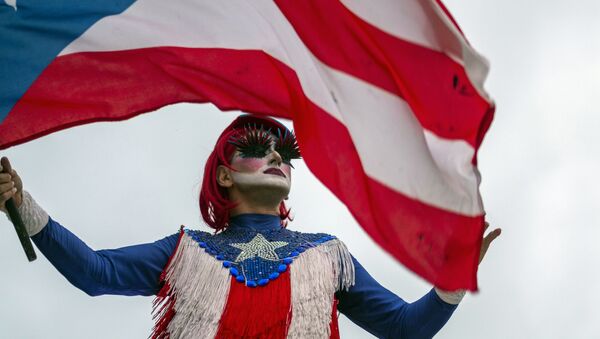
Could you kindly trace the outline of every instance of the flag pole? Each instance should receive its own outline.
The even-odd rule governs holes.
[[[30,262],[35,261],[37,257],[26,229],[20,214],[17,208],[13,198],[10,198],[5,204],[9,217],[14,226],[15,230],[27,257]],[[5,168],[1,169],[3,173],[8,173],[10,170],[10,165],[9,163],[5,166],[0,166]],[[3,162],[8,160],[3,157]]]
[[[15,204],[13,198],[10,198],[5,204],[7,210],[10,218],[14,226],[16,232],[29,262],[35,261],[37,257],[33,247],[30,239],[23,222]]]

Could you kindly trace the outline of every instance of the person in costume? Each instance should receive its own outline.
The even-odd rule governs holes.
[[[252,115],[241,115],[223,131],[207,161],[199,201],[203,219],[216,232],[210,233],[183,228],[177,233],[155,242],[116,249],[94,251],[72,233],[49,216],[24,189],[21,179],[5,157],[0,164],[8,173],[0,174],[0,208],[10,197],[14,198],[31,238],[39,249],[68,281],[91,296],[106,294],[156,296],[153,313],[156,321],[151,337],[156,338],[338,338],[337,315],[338,311],[378,338],[431,338],[445,325],[464,295],[464,291],[449,292],[434,288],[417,301],[408,303],[376,282],[335,236],[322,233],[310,234],[286,229],[290,211],[284,203],[291,188],[292,160],[300,158],[300,152],[293,133],[274,119]],[[481,253],[482,258],[491,242],[500,234],[498,229],[484,238]]]

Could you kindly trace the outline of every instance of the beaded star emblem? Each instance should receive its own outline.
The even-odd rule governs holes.
[[[278,241],[270,242],[263,237],[259,232],[250,242],[246,243],[233,243],[229,245],[242,250],[242,251],[235,260],[237,262],[241,262],[247,259],[255,258],[255,257],[273,261],[277,261],[280,259],[276,253],[275,254],[275,249],[288,245],[288,242]]]
[[[317,234],[308,234],[282,229],[257,232],[259,231],[246,229],[240,230],[227,230],[215,235],[204,232],[184,229],[185,234],[197,242],[199,246],[216,259],[222,261],[224,269],[228,269],[233,277],[239,282],[249,287],[263,286],[278,278],[280,274],[286,271],[295,258],[308,249],[334,239],[334,236],[321,233]]]

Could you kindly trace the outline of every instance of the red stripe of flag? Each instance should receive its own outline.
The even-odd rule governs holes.
[[[152,48],[106,52],[90,52],[70,54],[56,58],[41,74],[0,125],[0,137],[3,148],[15,145],[70,127],[93,122],[122,120],[178,102],[212,102],[222,110],[240,109],[250,112],[261,112],[289,119],[289,95],[287,89],[287,79],[280,74],[281,63],[261,51],[242,51],[213,48],[200,49],[171,47]]]
[[[383,31],[358,17],[337,0],[321,0],[317,2],[295,1],[277,1],[278,6],[312,53],[328,66],[349,74],[397,95],[406,100],[423,127],[444,138],[465,140],[474,147],[479,146],[482,129],[487,130],[488,124],[482,123],[492,118],[487,116],[493,113],[488,102],[479,95],[468,79],[463,67],[443,53],[400,39]]]
[[[464,216],[425,204],[410,198],[365,175],[359,158],[346,128],[315,104],[301,110],[295,109],[294,126],[303,154],[304,160],[313,173],[342,201],[347,205],[351,213],[362,227],[380,246],[414,272],[439,287],[448,290],[455,290],[460,288],[477,289],[476,273],[484,221],[482,216],[472,217]],[[305,104],[310,105],[307,99]]]

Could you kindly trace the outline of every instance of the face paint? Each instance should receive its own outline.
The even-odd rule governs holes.
[[[255,172],[259,170],[260,168],[264,166],[265,162],[264,157],[258,158],[253,158],[245,157],[240,155],[238,159],[233,161],[232,161],[236,166],[238,171],[247,172]]]
[[[262,127],[258,128],[255,124],[254,126],[246,126],[243,131],[238,132],[238,133],[230,138],[229,143],[235,146],[241,157],[248,158],[261,158],[265,156],[273,143],[273,139],[270,131],[266,130]]]
[[[231,173],[234,184],[241,190],[248,190],[260,188],[267,188],[272,189],[283,194],[283,196],[287,196],[291,187],[291,168],[289,165],[282,163],[278,155],[271,149],[267,155],[261,158],[254,158],[244,157],[238,152],[236,152],[231,162],[231,166],[235,169]]]
[[[262,125],[259,127],[255,126],[246,126],[243,131],[231,137],[229,142],[236,147],[241,157],[246,158],[261,158],[266,156],[272,147],[278,152],[281,157],[283,163],[292,166],[291,160],[301,158],[299,147],[295,135],[286,129],[282,134],[281,129],[277,129],[277,135],[271,134],[271,130],[265,130]]]
[[[301,157],[299,147],[295,135],[287,130],[283,134],[279,128],[278,131],[277,129],[278,135],[277,139],[275,143],[275,151],[277,151],[282,158],[283,162],[289,165],[293,168],[291,164],[291,159],[300,159]]]
[[[229,141],[237,150],[232,159],[231,164],[234,169],[232,176],[234,183],[241,189],[254,189],[260,187],[270,187],[286,194],[287,195],[291,186],[291,160],[300,158],[299,148],[294,135],[288,131],[282,132],[278,129],[276,134],[272,134],[270,130],[265,130],[262,126],[258,127],[254,125],[245,127],[243,131],[233,136]]]

